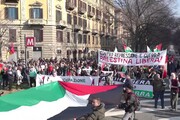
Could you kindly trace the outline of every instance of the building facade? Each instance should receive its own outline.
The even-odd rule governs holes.
[[[108,0],[44,0],[1,0],[0,8],[1,14],[1,35],[2,33],[1,40],[3,45],[1,50],[2,54],[2,58],[5,58],[7,51],[7,47],[10,43],[14,43],[15,50],[18,58],[24,59],[26,55],[27,59],[37,59],[41,57],[44,58],[49,58],[54,57],[61,58],[78,59],[85,56],[90,56],[95,55],[98,49],[112,50],[113,41],[117,38],[115,29],[114,31],[115,26],[113,17],[110,16],[115,14],[115,8],[112,2]],[[36,37],[36,42],[34,47],[25,47],[25,37]],[[110,14],[106,11],[109,10]]]

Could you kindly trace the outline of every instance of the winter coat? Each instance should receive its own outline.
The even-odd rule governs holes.
[[[105,110],[104,106],[106,106],[102,103],[103,104],[99,104],[101,105],[95,108],[93,108],[93,112],[78,119],[79,120],[105,120]]]

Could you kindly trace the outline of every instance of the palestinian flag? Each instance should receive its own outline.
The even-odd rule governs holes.
[[[99,97],[105,104],[118,104],[121,98],[122,90],[123,90],[121,85],[119,86],[91,86],[75,84],[63,82],[53,82],[48,84],[34,88],[17,92],[0,97],[0,113],[1,119],[10,120],[16,119],[17,120],[45,120],[54,116],[55,115],[60,113],[69,107],[78,107],[87,106],[90,100],[95,97]]]
[[[148,45],[147,47],[147,52],[152,52],[150,48],[149,47]]]
[[[133,52],[132,49],[124,44],[123,47],[124,47],[124,51],[127,52]]]
[[[161,43],[157,45],[156,46],[154,50],[154,52],[158,52],[162,50],[162,43]]]

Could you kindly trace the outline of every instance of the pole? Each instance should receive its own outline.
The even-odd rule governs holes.
[[[26,35],[24,33],[24,41],[25,53],[25,65],[27,65],[27,52],[26,39]]]

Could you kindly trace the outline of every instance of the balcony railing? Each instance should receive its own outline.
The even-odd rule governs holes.
[[[82,28],[80,25],[74,25],[74,29],[75,31],[79,31],[83,29]]]
[[[108,23],[108,19],[107,18],[103,18],[103,22],[106,23]]]
[[[70,10],[74,10],[75,8],[75,6],[73,2],[66,2],[66,9]]]
[[[87,11],[83,8],[82,7],[78,8],[78,10],[79,14],[83,14]]]
[[[99,20],[101,20],[101,15],[96,15],[96,19]]]
[[[85,33],[89,33],[90,31],[89,27],[83,27],[83,32]]]
[[[98,34],[98,30],[96,29],[92,29],[92,34],[94,35]]]
[[[92,18],[94,15],[94,13],[92,12],[88,12],[88,17]]]
[[[100,33],[100,36],[104,36],[105,34],[102,30]]]
[[[110,37],[110,33],[108,32],[106,32],[106,37]]]
[[[66,21],[62,20],[61,19],[58,23],[57,21],[57,26],[63,29],[67,27]]]
[[[32,18],[34,19],[29,19],[28,22],[29,25],[45,25],[45,20],[44,19],[40,19]]]

